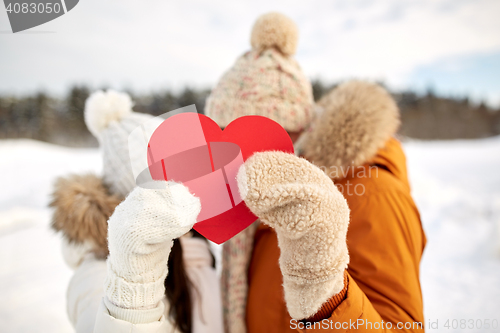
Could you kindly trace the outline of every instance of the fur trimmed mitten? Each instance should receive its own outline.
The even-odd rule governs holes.
[[[346,236],[349,219],[349,210],[345,199],[328,176],[318,168],[304,159],[281,152],[264,152],[253,155],[240,169],[237,176],[240,194],[248,207],[264,223],[272,227],[276,231],[281,252],[279,263],[283,276],[285,299],[291,317],[298,320],[308,318],[318,312],[323,304],[343,289],[343,278],[349,259],[346,241]]]
[[[164,307],[162,300],[165,294],[164,281],[167,275],[167,262],[174,239],[178,238],[186,233],[192,228],[201,209],[200,200],[190,193],[184,185],[173,182],[155,182],[155,189],[135,188],[125,200],[115,210],[108,222],[108,232],[109,256],[107,260],[107,275],[104,286],[106,297],[104,301],[110,312],[115,318],[125,320],[136,324],[156,321],[162,316]]]

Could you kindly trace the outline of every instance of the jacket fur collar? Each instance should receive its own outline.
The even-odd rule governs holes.
[[[317,116],[311,127],[300,141],[300,153],[307,159],[320,167],[330,168],[334,167],[345,170],[349,167],[355,167],[360,166],[371,161],[377,153],[396,132],[400,124],[399,110],[394,100],[388,92],[378,85],[360,81],[350,81],[339,86],[331,91],[318,102],[318,106],[321,111]]]
[[[85,243],[89,243],[92,245],[94,254],[99,258],[106,258],[108,254],[107,237],[107,221],[113,212],[115,208],[122,200],[122,198],[110,194],[107,188],[103,183],[101,178],[91,174],[84,175],[71,175],[67,177],[61,177],[56,181],[50,205],[54,210],[51,226],[54,230],[62,232],[66,240],[77,245]]]

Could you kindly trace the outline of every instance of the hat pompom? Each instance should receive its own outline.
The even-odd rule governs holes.
[[[281,51],[284,55],[293,55],[296,51],[298,39],[298,29],[295,23],[291,19],[284,15],[276,12],[272,12],[263,15],[258,18],[253,27],[251,35],[251,44],[253,49],[258,50],[263,50],[271,47],[275,47]]]
[[[128,94],[119,92],[112,90],[105,91],[97,91],[91,94],[86,101],[84,116],[87,127],[92,134],[97,137],[99,136],[101,132],[107,128],[111,122],[118,121],[132,112],[133,102]]]

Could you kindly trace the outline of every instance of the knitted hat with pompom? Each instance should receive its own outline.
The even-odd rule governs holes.
[[[110,191],[114,194],[125,196],[135,187],[136,183],[132,169],[132,164],[140,162],[142,149],[131,147],[129,153],[129,136],[132,131],[142,124],[152,119],[153,116],[132,111],[133,103],[128,94],[111,90],[94,92],[86,101],[84,114],[85,122],[90,132],[98,139],[103,155],[103,179],[105,184],[109,186]]]
[[[298,30],[294,22],[289,18],[279,13],[268,13],[258,18],[254,25],[251,35],[252,50],[247,52],[237,60],[233,67],[224,74],[208,98],[205,110],[205,114],[217,122],[221,127],[225,127],[233,120],[241,116],[250,115],[258,115],[265,116],[281,124],[287,131],[294,132],[304,129],[312,120],[313,112],[313,101],[312,88],[310,83],[293,57],[296,51],[298,38]]]

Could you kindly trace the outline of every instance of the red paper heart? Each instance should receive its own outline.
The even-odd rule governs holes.
[[[206,116],[194,113],[183,113],[168,118],[157,128],[151,137],[148,147],[148,164],[152,178],[156,180],[171,180],[182,182],[195,195],[200,198],[202,209],[194,229],[211,241],[220,244],[233,237],[254,222],[257,218],[247,207],[239,195],[235,178],[240,165],[256,152],[269,151],[281,151],[293,154],[293,143],[283,127],[269,118],[258,116],[244,116],[233,121],[223,130],[212,120]]]

